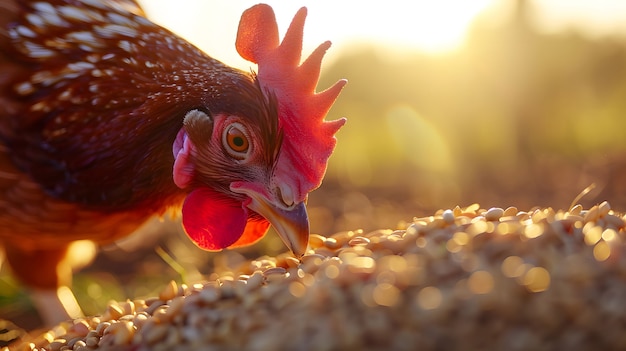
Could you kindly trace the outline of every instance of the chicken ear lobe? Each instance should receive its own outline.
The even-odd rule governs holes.
[[[213,120],[205,113],[198,110],[191,110],[186,115],[183,121],[183,127],[179,132],[173,145],[173,154],[175,159],[173,169],[173,179],[175,184],[182,189],[187,188],[193,180],[195,172],[195,167],[193,163],[191,155],[196,152],[198,145],[202,145],[210,141],[213,128]]]

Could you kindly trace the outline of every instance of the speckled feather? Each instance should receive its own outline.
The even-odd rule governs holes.
[[[262,96],[254,76],[231,68],[208,56],[184,40],[144,18],[139,7],[132,1],[96,1],[56,0],[43,2],[0,1],[0,103],[7,108],[0,110],[0,223],[0,237],[14,237],[20,245],[28,246],[47,238],[49,246],[87,237],[106,242],[128,233],[148,217],[182,201],[185,194],[172,183],[172,144],[187,111],[194,108],[215,112],[237,113],[259,119],[257,125],[264,125],[268,113],[259,113],[256,104]]]
[[[12,82],[4,87],[3,95],[10,97],[13,107],[0,115],[0,136],[10,150],[10,156],[17,166],[43,185],[47,192],[66,200],[81,203],[91,208],[109,210],[145,202],[147,194],[157,188],[166,195],[178,192],[171,181],[171,143],[182,124],[184,113],[193,108],[220,110],[235,109],[243,93],[256,89],[250,77],[211,58],[170,32],[135,14],[140,10],[131,3],[122,1],[107,2],[66,0],[20,4],[20,13],[6,26],[2,46],[3,54],[21,71]],[[155,204],[155,200],[151,195],[148,203]]]

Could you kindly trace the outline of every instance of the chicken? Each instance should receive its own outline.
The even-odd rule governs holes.
[[[182,225],[189,238],[202,249],[215,250],[252,244],[265,235],[271,223],[294,256],[302,256],[307,248],[309,228],[305,204],[308,194],[320,185],[336,142],[335,135],[346,119],[323,120],[346,82],[342,80],[320,94],[315,92],[323,56],[331,42],[324,43],[300,64],[305,10],[299,10],[281,43],[273,11],[268,5],[255,5],[242,15],[235,46],[241,56],[258,65],[258,74],[240,71],[215,60],[173,33],[147,20],[137,3],[127,0],[60,0],[38,1],[0,0],[0,191],[0,240],[13,273],[25,284],[39,291],[53,291],[53,300],[70,285],[71,270],[64,260],[71,242],[87,239],[99,244],[110,243],[131,233],[149,218],[182,206]],[[49,323],[72,316],[65,305],[63,314],[57,309],[43,313]]]

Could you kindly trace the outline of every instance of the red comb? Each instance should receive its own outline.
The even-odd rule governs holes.
[[[301,64],[303,29],[307,8],[301,8],[296,14],[281,44],[279,44],[277,24],[272,7],[261,3],[245,11],[240,22],[236,43],[237,50],[243,58],[258,64],[258,78],[263,90],[274,93],[279,103],[279,122],[285,134],[280,156],[282,160],[277,165],[276,176],[287,175],[293,178],[295,172],[299,178],[298,196],[302,201],[306,194],[319,186],[326,170],[327,161],[333,151],[336,141],[334,135],[345,122],[345,118],[332,121],[324,121],[325,117],[347,80],[341,80],[325,91],[316,94],[315,89],[319,78],[322,59],[326,51],[331,45],[329,41],[323,43]]]

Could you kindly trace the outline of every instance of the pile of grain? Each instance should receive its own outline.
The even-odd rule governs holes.
[[[434,216],[415,219],[406,230],[382,230],[366,233],[359,231],[341,232],[328,238],[312,234],[309,253],[300,262],[286,254],[276,257],[261,257],[229,272],[217,272],[219,279],[189,286],[170,283],[157,298],[113,303],[101,316],[77,320],[60,325],[33,341],[15,348],[28,351],[44,346],[49,350],[352,350],[626,350],[626,270],[624,216],[616,213],[605,202],[586,210],[577,205],[568,211],[556,211],[550,208],[519,211],[515,208],[483,210],[476,205],[437,212]]]

